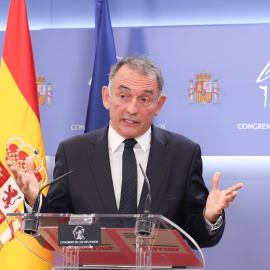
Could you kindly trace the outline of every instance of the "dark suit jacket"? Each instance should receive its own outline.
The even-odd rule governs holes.
[[[150,153],[146,173],[150,181],[152,202],[151,209],[151,214],[160,214],[166,217],[181,227],[191,235],[201,247],[209,247],[218,243],[223,233],[225,223],[212,237],[206,229],[203,214],[208,192],[202,177],[202,164],[200,146],[183,136],[152,126],[152,135]],[[56,155],[56,162],[54,172],[55,178],[71,170],[75,171],[64,179],[60,180],[50,187],[47,198],[43,200],[41,212],[74,213],[78,214],[103,213],[117,214],[118,210],[116,205],[112,179],[111,175],[108,148],[108,126],[100,130],[73,137],[60,143]],[[147,194],[147,186],[144,184],[138,208],[138,213],[143,213],[145,199]]]

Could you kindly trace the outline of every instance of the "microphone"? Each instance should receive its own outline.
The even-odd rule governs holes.
[[[140,163],[139,162],[139,166],[141,170],[144,177],[144,179],[147,184],[148,188],[148,192],[145,202],[144,213],[145,215],[150,213],[151,199],[150,184],[150,183]]]
[[[155,226],[155,224],[153,220],[149,218],[151,204],[151,200],[150,183],[140,163],[139,162],[139,166],[141,170],[144,177],[144,181],[147,183],[148,189],[148,193],[145,201],[144,212],[141,218],[139,218],[136,222],[136,233],[139,236],[147,237],[146,236],[152,237],[153,233],[153,230]]]
[[[26,234],[30,234],[33,236],[37,236],[39,235],[39,231],[40,219],[35,216],[36,213],[38,213],[38,211],[40,203],[40,196],[43,189],[51,185],[65,177],[74,172],[72,171],[70,171],[58,177],[50,182],[40,189],[36,198],[33,205],[31,213],[27,216],[28,217],[23,218],[22,231]]]

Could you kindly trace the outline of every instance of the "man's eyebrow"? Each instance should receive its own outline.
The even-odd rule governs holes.
[[[121,85],[118,86],[118,89],[122,89],[131,90],[130,88],[126,86],[121,84]]]
[[[118,89],[125,89],[130,91],[131,89],[127,86],[121,84],[121,85],[118,86]],[[154,91],[153,90],[149,90],[147,89],[143,91],[146,93],[150,93],[148,94],[154,95]]]
[[[144,92],[149,93],[152,95],[154,95],[154,91],[152,90],[144,90]]]

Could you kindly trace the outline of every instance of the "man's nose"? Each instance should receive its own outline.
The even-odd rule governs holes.
[[[133,98],[129,103],[127,108],[127,112],[131,114],[136,114],[138,111],[138,104],[137,99]]]

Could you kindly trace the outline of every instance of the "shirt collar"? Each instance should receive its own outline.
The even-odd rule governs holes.
[[[108,143],[114,153],[117,149],[125,139],[118,134],[112,127],[110,123],[108,133]],[[144,134],[136,138],[134,138],[142,149],[145,152],[151,141],[151,126]],[[137,146],[136,144],[135,147]]]

